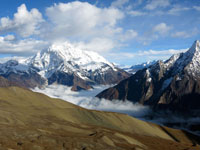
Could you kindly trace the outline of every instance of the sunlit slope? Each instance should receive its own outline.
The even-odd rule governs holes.
[[[114,113],[110,112],[94,111],[88,110],[64,101],[57,99],[50,98],[42,94],[23,89],[16,87],[10,87],[8,88],[0,88],[0,148],[23,149],[55,149],[95,149],[134,149],[170,149],[188,149],[198,147],[198,137],[196,137],[180,130],[171,129],[166,127],[162,127],[154,124],[141,121],[124,114]]]

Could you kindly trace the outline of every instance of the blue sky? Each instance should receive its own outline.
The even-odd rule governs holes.
[[[112,0],[92,0],[88,1],[46,0],[0,0],[0,57],[13,56],[30,56],[54,43],[67,41],[71,43],[75,46],[84,50],[90,50],[95,51],[107,58],[109,61],[121,64],[130,65],[158,59],[166,59],[173,54],[184,51],[191,46],[194,41],[200,38],[200,0]]]

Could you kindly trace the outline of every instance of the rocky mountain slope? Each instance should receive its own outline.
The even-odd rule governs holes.
[[[34,56],[28,59],[10,60],[5,63],[0,64],[0,75],[14,82],[21,82],[25,87],[32,88],[38,86],[42,86],[46,84],[51,84],[55,83],[70,86],[72,86],[72,90],[88,89],[92,88],[93,85],[98,84],[116,84],[121,80],[127,78],[129,74],[110,63],[101,56],[94,52],[90,51],[84,51],[76,48],[68,43],[64,43],[60,44],[55,44],[49,47],[49,48],[38,53]]]
[[[40,150],[61,150],[59,149],[68,150],[72,150],[76,149],[85,150],[93,150],[91,149],[100,150],[104,149],[107,150],[127,150],[131,149],[140,150],[169,150],[191,150],[200,148],[199,144],[200,142],[199,137],[191,134],[185,131],[173,129],[138,120],[127,115],[109,112],[95,111],[84,109],[62,100],[49,98],[45,95],[16,87],[8,87],[6,88],[0,88],[0,145],[0,149]]]
[[[97,95],[98,98],[129,100],[134,102],[138,102],[142,104],[149,105],[156,107],[163,107],[181,109],[200,109],[200,100],[199,102],[200,96],[200,41],[195,41],[191,48],[187,52],[174,55],[171,58],[164,62],[159,60],[157,63],[137,72],[132,76],[122,81],[117,85],[113,87],[108,89]]]
[[[20,85],[20,86],[24,87],[33,88],[37,86],[39,87],[45,84],[45,79],[40,76],[35,69],[30,67],[25,63],[27,61],[13,60],[8,60],[7,62],[0,64],[0,76],[2,76],[7,79],[14,84]]]
[[[15,86],[20,86],[15,83],[13,83],[1,76],[0,77],[0,87],[4,87]]]

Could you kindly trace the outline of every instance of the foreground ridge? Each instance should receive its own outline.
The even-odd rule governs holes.
[[[1,133],[0,138],[0,149],[20,149],[24,150],[35,149],[55,149],[53,150],[62,149],[86,149],[91,150],[95,148],[96,150],[105,149],[122,150],[126,149],[151,150],[169,149],[174,150],[194,149],[199,148],[199,137],[193,135],[187,132],[169,128],[138,120],[127,115],[123,114],[108,112],[88,110],[62,100],[50,98],[42,94],[33,92],[29,90],[23,89],[16,87],[9,87],[5,88],[0,88],[0,106],[1,110],[0,117],[0,129]]]

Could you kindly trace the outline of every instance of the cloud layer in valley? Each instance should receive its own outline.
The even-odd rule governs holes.
[[[100,110],[107,111],[111,111],[115,112],[126,113],[132,116],[138,117],[140,118],[144,116],[150,112],[150,110],[148,107],[142,106],[138,104],[134,104],[128,101],[121,101],[117,100],[111,101],[108,100],[95,98],[96,95],[104,89],[109,87],[107,86],[98,86],[96,87],[92,90],[87,91],[75,92],[71,91],[71,88],[66,86],[60,85],[49,85],[44,89],[40,89],[38,88],[34,89],[34,91],[43,93],[51,97],[63,99],[64,100],[80,106],[89,109]]]
[[[200,135],[200,132],[197,132],[191,129],[192,125],[199,124],[200,124],[200,118],[198,117],[185,117],[175,113],[174,112],[166,111],[153,112],[149,107],[140,105],[138,104],[134,104],[128,101],[124,101],[116,100],[112,101],[104,99],[101,99],[95,98],[95,94],[96,95],[100,92],[106,88],[110,87],[108,86],[98,86],[96,87],[92,90],[76,92],[71,91],[71,87],[69,87],[61,85],[55,85],[51,85],[47,86],[45,89],[41,89],[37,88],[32,90],[38,92],[39,92],[47,95],[54,98],[59,98],[77,105],[88,109],[99,110],[117,112],[121,113],[125,113],[131,116],[138,118],[142,120],[149,121],[158,124],[169,126],[175,128],[184,129],[195,133]]]

